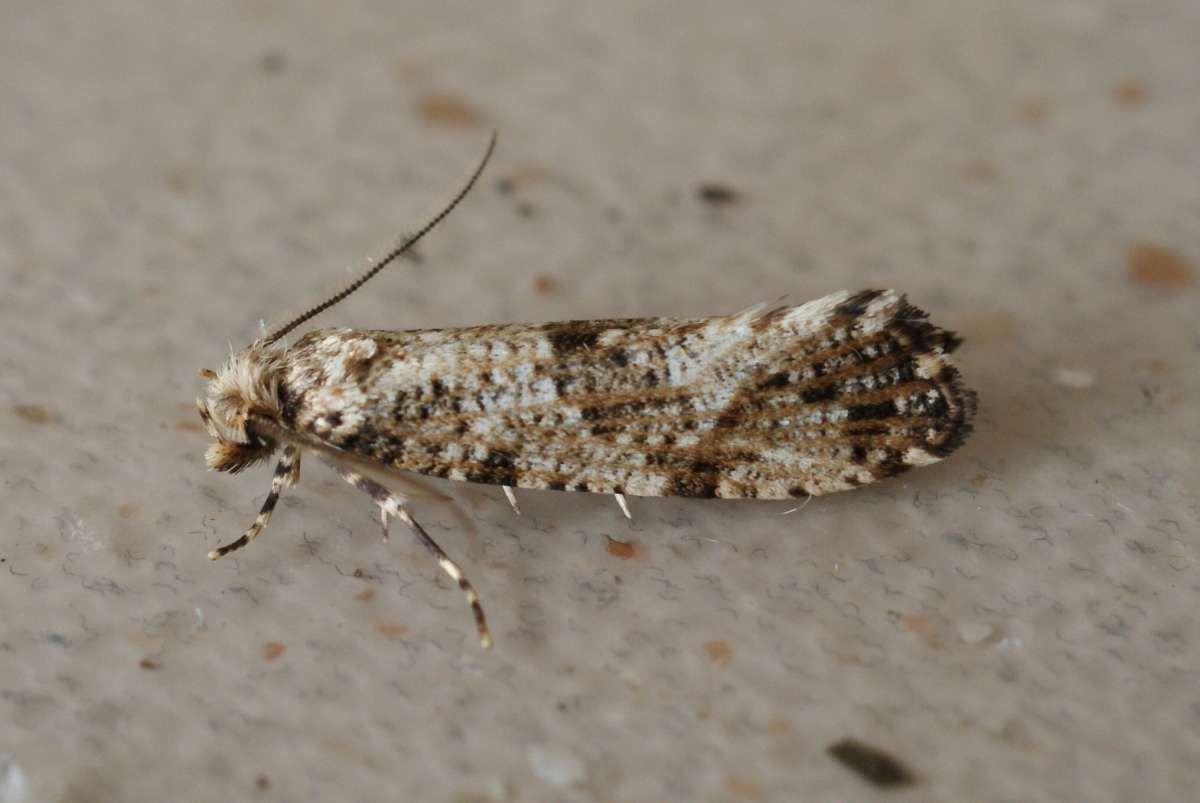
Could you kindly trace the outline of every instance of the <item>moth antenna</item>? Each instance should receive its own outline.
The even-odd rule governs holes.
[[[415,233],[404,238],[402,242],[380,260],[342,290],[298,316],[265,337],[262,342],[264,345],[271,344],[312,318],[344,300],[408,250],[439,224],[465,197],[477,182],[493,153],[497,140],[497,133],[493,130],[484,154],[478,165],[464,185],[450,202]]]

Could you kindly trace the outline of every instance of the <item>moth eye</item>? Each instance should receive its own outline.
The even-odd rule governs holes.
[[[256,449],[264,450],[269,455],[276,448],[274,443],[271,439],[264,437],[257,432],[252,420],[246,419],[242,429],[245,434],[247,445]]]

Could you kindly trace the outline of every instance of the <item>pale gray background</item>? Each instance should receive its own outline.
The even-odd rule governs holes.
[[[0,801],[405,801],[1180,800],[1200,789],[1200,606],[1197,267],[1200,261],[1200,5],[1193,1],[1059,2],[505,3],[502,12],[473,3],[8,3],[0,5],[0,522]],[[491,126],[502,140],[482,187],[423,247],[422,265],[404,264],[321,322],[391,328],[576,317],[722,313],[784,295],[796,302],[844,287],[895,286],[967,339],[959,362],[982,398],[977,435],[949,461],[877,487],[820,499],[784,518],[785,504],[633,500],[632,528],[608,498],[525,492],[518,520],[495,489],[428,483],[416,511],[480,588],[499,643],[482,654],[462,598],[399,527],[380,545],[371,504],[314,461],[254,547],[215,565],[204,554],[248,525],[269,484],[269,467],[237,477],[206,474],[194,405],[196,374],[364,264],[448,196],[480,153]],[[902,758],[921,778],[909,791],[881,793],[830,759],[828,745],[854,736]],[[741,202],[717,209],[695,196],[702,181],[727,182]],[[609,547],[607,536],[637,544],[633,558]]]

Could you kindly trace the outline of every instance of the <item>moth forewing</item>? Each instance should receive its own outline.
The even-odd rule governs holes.
[[[651,496],[785,499],[846,490],[938,460],[958,446],[969,431],[975,401],[946,357],[959,341],[924,321],[924,314],[891,290],[839,293],[805,305],[701,319],[630,319],[393,332],[345,329],[320,329],[302,336],[281,361],[285,387],[292,398],[280,421],[289,431],[390,468],[449,479],[514,487]]]
[[[627,516],[626,495],[782,499],[846,490],[940,460],[959,446],[971,431],[976,399],[947,357],[960,342],[893,290],[842,291],[799,306],[757,307],[733,315],[690,319],[620,319],[401,331],[322,329],[307,332],[289,346],[280,338],[355,290],[422,237],[462,199],[486,164],[486,155],[464,188],[440,214],[345,290],[235,355],[210,381],[197,405],[214,443],[206,454],[210,469],[237,472],[283,448],[266,501],[253,525],[239,539],[210,553],[215,559],[252,541],[265,526],[283,488],[296,483],[302,452],[313,452],[378,505],[385,536],[389,517],[402,520],[468,597],[484,647],[492,643],[477,594],[461,570],[414,520],[404,498],[364,475],[363,466],[502,486],[516,511],[515,488],[613,493]]]

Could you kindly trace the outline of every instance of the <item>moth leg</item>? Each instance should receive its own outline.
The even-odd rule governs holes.
[[[620,493],[614,494],[617,503],[628,520],[632,521],[632,516],[624,494]]]
[[[793,507],[779,514],[781,517],[796,512],[801,511],[810,503],[813,498],[813,494],[809,494],[801,505]]]
[[[521,512],[513,488],[509,486],[502,486],[503,491],[515,515],[520,516]]]
[[[460,568],[411,516],[402,499],[378,483],[354,471],[345,468],[330,460],[324,460],[328,465],[347,482],[369,495],[381,510],[381,520],[386,530],[389,517],[398,518],[410,528],[418,541],[432,553],[442,570],[456,582],[465,595],[472,609],[479,634],[481,646],[489,650],[493,642],[477,592]]]
[[[239,539],[211,551],[208,556],[211,560],[215,560],[229,553],[245,546],[263,530],[269,521],[283,488],[294,486],[299,479],[300,453],[296,447],[290,445],[285,447],[282,455],[276,467],[272,478],[270,490],[253,524]]]

